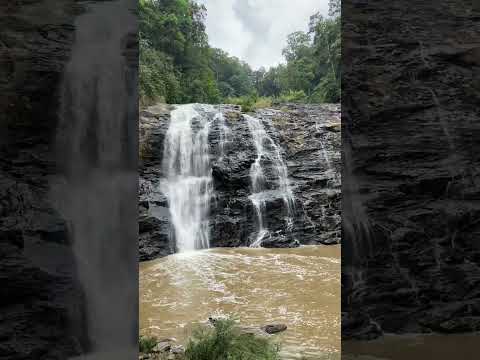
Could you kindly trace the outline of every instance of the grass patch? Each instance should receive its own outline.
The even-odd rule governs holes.
[[[227,98],[224,102],[228,104],[239,105],[241,106],[243,112],[252,112],[258,109],[267,108],[272,107],[272,105],[277,105],[289,103],[303,104],[311,102],[309,98],[304,91],[293,91],[291,90],[275,97],[259,97],[255,94],[248,96],[237,97]]]
[[[235,326],[235,321],[231,319],[221,319],[216,321],[213,328],[201,327],[195,330],[187,345],[185,355],[186,360],[279,360],[279,346],[273,343],[266,337],[261,337],[251,334],[243,333],[239,328]]]
[[[225,99],[225,103],[230,104],[237,105],[241,106],[243,112],[252,112],[258,109],[267,108],[272,106],[272,98],[268,97],[259,97],[255,95],[247,96],[229,98]]]

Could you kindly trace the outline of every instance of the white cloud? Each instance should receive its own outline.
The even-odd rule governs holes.
[[[205,5],[207,9],[207,18],[206,22],[207,32],[211,45],[220,48],[237,57],[248,62],[254,69],[262,66],[269,67],[284,61],[281,52],[286,43],[287,34],[300,30],[306,31],[308,27],[309,17],[318,11],[325,16],[328,12],[328,0],[198,0],[198,2]]]

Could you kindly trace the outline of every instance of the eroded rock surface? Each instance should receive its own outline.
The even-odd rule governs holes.
[[[406,2],[367,1],[361,5],[345,2],[345,26],[342,30],[342,54],[343,122],[344,177],[342,183],[344,236],[342,242],[342,333],[344,339],[377,337],[383,333],[446,332],[478,331],[480,311],[480,248],[478,243],[480,207],[479,156],[480,152],[478,110],[479,70],[479,10],[473,1],[435,3],[429,2],[416,3],[414,9]]]
[[[54,142],[62,73],[69,58],[74,36],[74,18],[84,8],[72,0],[54,1],[34,0],[29,2],[2,1],[0,5],[0,51],[1,55],[0,78],[0,288],[0,357],[7,359],[63,359],[80,354],[87,344],[83,293],[76,274],[75,261],[67,235],[69,226],[53,208],[50,196],[50,181],[57,172]]]

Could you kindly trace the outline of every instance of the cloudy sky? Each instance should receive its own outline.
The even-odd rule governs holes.
[[[254,69],[263,66],[268,67],[284,61],[281,52],[286,43],[286,35],[299,30],[306,31],[308,27],[309,17],[316,12],[320,11],[324,16],[328,14],[328,0],[197,0],[207,7],[207,31],[211,46],[220,48],[237,57],[248,62]]]

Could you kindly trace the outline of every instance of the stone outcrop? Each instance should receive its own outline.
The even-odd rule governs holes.
[[[139,141],[140,161],[139,166],[139,261],[149,260],[175,253],[175,246],[173,232],[166,198],[159,188],[159,180],[163,175],[162,170],[163,140],[168,129],[171,107],[159,105],[140,112]]]
[[[298,105],[290,104],[277,109],[259,110],[257,116],[270,120],[275,130],[278,134],[278,140],[284,150],[290,181],[295,197],[296,214],[293,235],[302,244],[335,244],[340,243],[340,233],[341,213],[340,209],[341,195],[341,164],[340,107],[336,105]]]
[[[258,110],[253,115],[262,120],[269,135],[280,147],[288,169],[290,184],[295,197],[293,224],[290,232],[285,225],[285,208],[282,198],[273,197],[266,202],[266,226],[271,232],[271,237],[262,242],[264,247],[290,247],[302,244],[335,244],[340,242],[339,226],[340,222],[340,110],[338,105],[287,105]],[[238,107],[230,105],[223,105],[218,108],[224,115],[228,131],[226,141],[222,142],[222,125],[212,119],[209,135],[209,140],[215,197],[212,201],[210,219],[211,247],[227,247],[248,246],[253,242],[252,236],[257,230],[255,210],[249,198],[251,191],[250,168],[256,157],[256,151],[248,125]],[[161,191],[159,180],[163,175],[162,171],[163,141],[169,125],[171,107],[158,105],[140,112],[140,260],[146,260],[175,252],[174,231],[169,221],[168,201]],[[266,167],[267,184],[273,176],[270,169]],[[142,224],[159,224],[153,228]],[[202,114],[213,117],[213,113]]]

